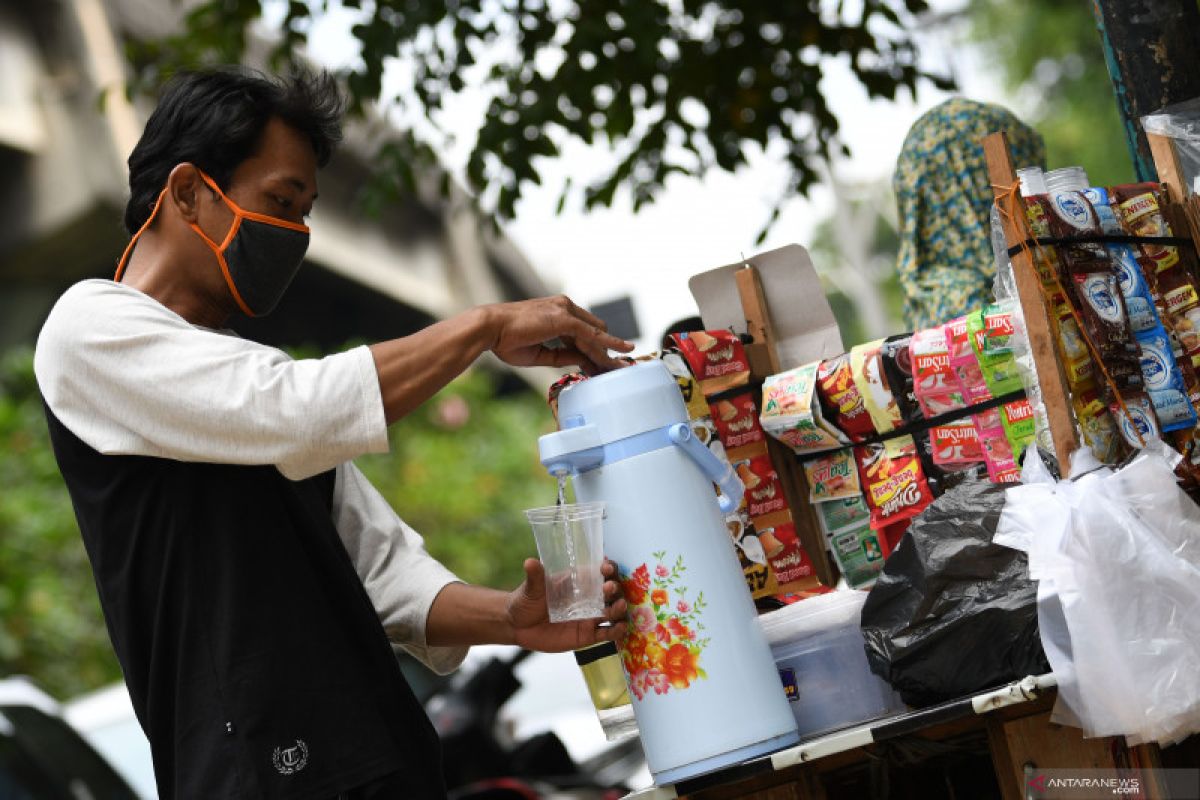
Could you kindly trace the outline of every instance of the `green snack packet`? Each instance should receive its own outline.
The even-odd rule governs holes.
[[[1005,436],[1011,448],[1014,462],[1019,465],[1025,447],[1035,439],[1035,421],[1032,407],[1027,399],[1021,399],[1003,405],[1000,409],[1000,417]]]
[[[1009,340],[1013,332],[1011,314],[997,305],[987,306],[981,313],[973,313],[967,317],[968,339],[975,354],[989,392],[996,397],[1023,389],[1015,360],[1012,355]]]
[[[858,495],[815,504],[821,526],[825,534],[832,539],[834,535],[849,527],[868,523],[870,518],[870,512],[862,494]]]
[[[866,524],[835,534],[831,539],[831,550],[841,572],[850,587],[856,589],[865,588],[874,583],[882,569],[884,562],[883,552],[877,533]]]

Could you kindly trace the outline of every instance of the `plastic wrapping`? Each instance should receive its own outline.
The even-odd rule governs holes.
[[[1174,140],[1175,149],[1187,182],[1186,190],[1192,193],[1195,180],[1200,174],[1200,97],[1165,108],[1143,117],[1141,121],[1145,132],[1165,135]]]
[[[923,706],[974,693],[1031,675],[1050,671],[1039,638],[1035,584],[1029,578],[1025,554],[991,542],[1005,500],[1004,487],[981,480],[967,480],[935,500],[914,523],[887,561],[863,608],[861,625],[871,669],[891,684],[909,705]]]
[[[1039,459],[1028,459],[1022,486],[1010,488],[995,542],[1028,553],[1031,576],[1039,582],[1038,601],[1043,643],[1060,688],[1052,720],[1081,727],[1086,736],[1124,735],[1132,743],[1155,742],[1168,745],[1200,730],[1200,509],[1175,485],[1173,470],[1179,456],[1155,439],[1119,470],[1100,467],[1085,449],[1073,458],[1073,480],[1056,481],[1041,469]]]

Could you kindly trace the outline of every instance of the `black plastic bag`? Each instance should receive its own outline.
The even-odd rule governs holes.
[[[1050,672],[1041,644],[1037,620],[1036,583],[1029,578],[1026,554],[991,543],[1004,503],[1004,486],[977,479],[963,482],[933,502],[913,523],[894,552],[889,557],[862,610],[861,625],[871,669],[894,687],[909,706],[921,707],[964,696],[1031,675]]]

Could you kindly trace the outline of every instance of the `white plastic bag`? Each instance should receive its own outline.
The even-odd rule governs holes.
[[[1055,482],[1034,459],[1026,459],[1025,483],[1008,491],[1005,508],[994,542],[1028,552],[1031,577],[1039,581],[1039,622],[1043,646],[1060,687],[1053,720],[1081,727],[1087,736],[1125,735],[1132,743],[1154,741],[1167,745],[1200,730],[1200,510],[1176,485],[1172,469],[1179,456],[1159,442],[1153,442],[1121,470],[1096,469],[1085,454],[1076,455],[1073,480]]]

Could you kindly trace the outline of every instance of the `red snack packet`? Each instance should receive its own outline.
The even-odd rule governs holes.
[[[939,465],[955,465],[977,463],[984,460],[975,425],[969,420],[964,420],[956,423],[932,427],[929,432],[932,446],[932,460]]]
[[[811,577],[815,574],[810,557],[798,540],[793,523],[789,522],[759,531],[760,541],[769,542],[773,540],[783,546],[775,555],[768,558],[780,586]]]
[[[744,497],[747,513],[753,519],[788,509],[787,503],[782,483],[768,456],[764,454],[739,461],[734,466],[744,485]]]
[[[685,332],[672,335],[706,397],[746,384],[749,380],[750,367],[739,337],[726,329],[702,332]]]
[[[863,445],[854,448],[865,497],[871,512],[871,529],[881,530],[888,525],[911,518],[922,511],[933,499],[918,457],[916,445],[911,436],[902,436],[879,444]]]
[[[730,451],[750,445],[766,442],[766,436],[759,422],[757,406],[752,392],[748,391],[710,404],[709,409],[720,439],[726,450]]]
[[[861,441],[875,434],[875,428],[861,393],[853,379],[849,354],[843,354],[820,364],[817,374],[817,385],[818,395],[838,428],[846,434],[853,443]]]

